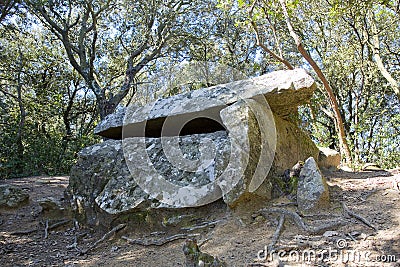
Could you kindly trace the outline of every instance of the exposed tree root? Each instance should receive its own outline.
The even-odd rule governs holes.
[[[44,239],[47,239],[48,237],[49,223],[49,222],[47,219],[45,223],[44,235]]]
[[[80,254],[84,254],[82,250],[78,247],[78,239],[76,235],[74,238],[74,243],[65,247],[68,249],[72,249],[73,248]]]
[[[120,224],[118,225],[105,234],[104,233],[103,237],[98,240],[94,243],[88,248],[84,250],[81,250],[80,254],[85,254],[97,247],[100,243],[109,238],[116,232],[122,229],[127,225],[125,224]]]
[[[70,222],[72,220],[68,219],[64,219],[66,220],[63,220],[59,222],[53,224],[48,227],[48,230],[51,230],[64,225]]]
[[[191,227],[187,227],[181,228],[181,230],[190,231],[191,231],[204,228],[215,225],[225,220],[222,219],[220,220],[219,220],[207,222],[202,223]]]
[[[176,240],[189,238],[198,236],[200,234],[177,234],[175,235],[163,238],[157,240],[143,239],[132,239],[123,235],[121,238],[125,240],[130,244],[135,244],[145,246],[161,246],[168,243]]]
[[[270,213],[279,213],[291,218],[296,224],[297,226],[301,228],[307,232],[314,233],[319,233],[338,226],[345,224],[345,223],[342,219],[334,220],[330,223],[318,226],[315,226],[307,225],[299,215],[295,212],[284,209],[278,208],[267,208],[259,211],[260,214],[265,217]]]
[[[351,217],[353,217],[362,222],[369,227],[375,230],[376,232],[377,228],[376,227],[372,225],[369,221],[360,215],[359,215],[354,212],[350,210],[349,209],[344,202],[341,202],[343,209],[344,212]]]
[[[70,220],[68,219],[66,219],[59,222],[55,223],[51,225],[47,224],[50,222],[47,220],[46,219],[45,226],[45,230],[44,228],[45,234],[45,238],[47,238],[49,229],[50,230],[52,230],[58,227],[66,224],[70,222]],[[34,229],[23,230],[21,231],[16,231],[9,234],[11,235],[27,235],[38,231],[39,226],[38,228]]]
[[[268,247],[268,251],[272,251],[279,238],[281,232],[285,221],[285,214],[281,214],[280,217],[278,225],[275,232],[274,232],[271,243],[270,244]]]

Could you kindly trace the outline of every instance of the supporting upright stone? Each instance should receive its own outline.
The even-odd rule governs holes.
[[[313,157],[311,157],[306,160],[302,169],[300,173],[297,192],[297,199],[298,207],[299,211],[303,214],[307,214],[318,213],[322,209],[329,207],[329,190],[326,181],[318,167]]]
[[[220,185],[224,194],[223,199],[229,206],[233,207],[251,196],[256,194],[256,189],[259,196],[265,199],[271,199],[271,183],[266,179],[273,162],[276,148],[276,130],[273,115],[270,111],[268,106],[263,105],[252,99],[244,101],[240,101],[222,110],[221,113],[222,121],[229,131],[231,139],[238,151],[232,153],[235,157],[243,159],[238,166],[234,166],[236,170],[232,171],[232,174],[240,175],[239,179],[234,179],[238,182],[228,190],[223,189],[227,186],[220,181]],[[239,169],[241,173],[237,173]]]

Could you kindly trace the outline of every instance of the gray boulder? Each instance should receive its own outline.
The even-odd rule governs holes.
[[[29,201],[29,194],[25,192],[21,189],[17,187],[10,185],[5,184],[7,185],[0,185],[0,207],[5,208],[17,208],[25,204]]]
[[[272,198],[273,194],[273,184],[276,177],[280,177],[288,166],[292,166],[297,162],[306,158],[318,156],[318,149],[309,137],[293,123],[278,116],[273,116],[273,125],[267,123],[272,121],[268,118],[264,124],[256,120],[261,116],[254,116],[253,112],[258,110],[253,106],[252,110],[249,110],[248,106],[239,102],[220,112],[223,118],[225,124],[231,123],[237,126],[237,131],[239,131],[250,140],[249,147],[249,160],[243,168],[243,174],[236,185],[230,191],[226,191],[223,197],[224,201],[232,208],[242,211],[253,211],[264,206],[266,202]],[[239,118],[246,118],[246,127],[243,127],[243,123],[239,123]],[[261,105],[259,108],[264,109]]]
[[[322,209],[329,207],[329,190],[326,181],[318,167],[316,162],[312,156],[306,160],[302,169],[300,175],[298,183],[297,196],[298,210],[303,214],[317,213]]]
[[[120,140],[107,140],[107,141],[85,148],[78,153],[78,159],[76,164],[72,167],[70,175],[69,184],[66,193],[67,197],[69,198],[73,208],[81,218],[79,218],[91,224],[97,222],[98,217],[97,215],[98,211],[95,206],[95,199],[102,191],[111,178],[117,176],[129,177],[130,175],[129,171],[126,165],[121,146],[122,145]]]
[[[96,203],[104,210],[112,215],[137,208],[158,207],[175,207],[200,206],[215,194],[220,198],[221,193],[216,180],[225,170],[228,164],[231,146],[226,131],[220,131],[215,133],[203,134],[196,134],[187,136],[158,138],[129,138],[123,140],[123,145],[126,163],[130,172],[130,176],[116,176],[111,179],[102,192],[96,199]],[[182,162],[194,163],[203,156],[210,157],[204,166],[183,166]],[[215,148],[204,152],[202,143],[207,138]],[[180,149],[172,151],[166,147],[172,146],[176,140]],[[184,196],[182,189],[191,189],[189,195]],[[178,159],[175,163],[173,159]]]

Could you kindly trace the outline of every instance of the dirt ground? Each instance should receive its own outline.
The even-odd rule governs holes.
[[[196,234],[202,250],[223,260],[230,266],[400,266],[400,173],[398,169],[393,171],[365,172],[354,173],[341,171],[325,173],[330,187],[332,205],[329,210],[323,211],[316,216],[306,216],[302,218],[308,225],[318,225],[342,218],[346,221],[345,225],[315,234],[311,234],[298,227],[290,218],[286,217],[282,231],[274,247],[275,253],[265,249],[270,244],[277,227],[280,215],[275,213],[265,217],[255,215],[246,223],[233,214],[220,203],[210,206],[203,219],[194,223],[196,229],[187,229],[180,227],[166,227],[156,232],[131,225],[106,238],[95,247],[86,253],[82,253],[102,237],[108,231],[100,228],[89,228],[75,223],[67,212],[57,211],[47,211],[38,204],[39,199],[50,197],[60,200],[64,197],[63,193],[68,183],[68,177],[33,177],[18,179],[1,180],[0,184],[9,183],[22,188],[30,194],[29,204],[14,210],[0,210],[0,266],[155,266],[159,267],[184,266],[185,259],[182,251],[183,239],[172,241],[160,246],[152,245],[146,246],[128,243],[123,236],[133,239],[148,240],[162,240],[175,234]],[[295,211],[295,206],[285,197],[270,202],[269,206]],[[353,216],[345,216],[340,202],[344,202],[351,211],[363,217],[377,229],[375,230]]]

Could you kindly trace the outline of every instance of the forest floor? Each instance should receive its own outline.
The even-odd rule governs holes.
[[[363,172],[354,173],[341,171],[325,173],[331,190],[331,208],[315,216],[309,216],[301,218],[310,225],[343,218],[347,224],[319,233],[310,233],[297,226],[291,218],[286,217],[281,233],[274,247],[281,254],[278,261],[276,252],[272,253],[276,259],[271,259],[271,254],[265,257],[264,249],[270,244],[278,225],[280,214],[272,214],[267,218],[256,216],[245,224],[220,204],[211,205],[202,223],[207,226],[191,230],[192,235],[197,232],[199,243],[202,243],[201,250],[222,259],[230,266],[400,266],[400,170]],[[159,267],[184,266],[185,258],[182,251],[183,239],[168,242],[160,246],[131,244],[121,237],[126,236],[132,239],[152,238],[154,240],[161,239],[188,230],[167,228],[154,234],[151,229],[121,230],[109,236],[92,249],[82,254],[106,233],[105,229],[80,227],[64,212],[47,212],[37,203],[41,199],[48,197],[60,199],[64,197],[63,193],[68,184],[68,177],[27,177],[29,178],[1,180],[0,184],[13,184],[26,190],[30,196],[29,204],[14,210],[0,210],[0,266],[155,266]],[[295,207],[285,196],[270,202],[270,207],[277,207],[295,211]],[[344,216],[341,202],[345,203],[349,210],[363,217],[372,227],[353,216]]]

